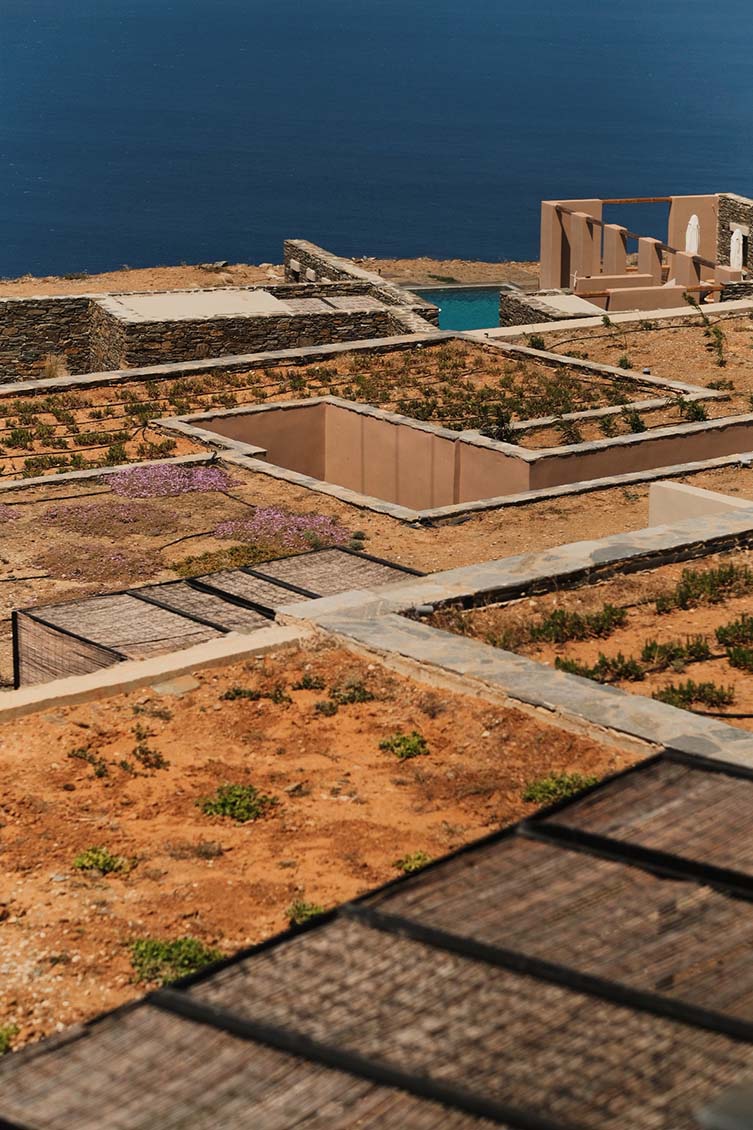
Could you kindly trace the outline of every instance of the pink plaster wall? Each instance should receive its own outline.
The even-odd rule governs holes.
[[[218,417],[199,425],[224,436],[265,448],[267,461],[316,478],[322,478],[325,470],[325,404],[313,404],[305,406]]]
[[[667,244],[684,252],[687,225],[692,215],[697,214],[700,225],[700,234],[699,255],[715,262],[717,257],[717,213],[718,201],[716,195],[699,195],[695,196],[671,196]]]
[[[616,445],[582,453],[545,456],[532,465],[531,490],[606,476],[616,475],[713,458],[753,450],[753,420],[748,422],[714,427],[688,434],[650,438],[648,434],[638,442],[623,446]]]

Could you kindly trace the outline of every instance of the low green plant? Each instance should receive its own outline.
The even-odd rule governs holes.
[[[753,671],[753,648],[746,646],[733,646],[728,649],[727,655],[729,664],[734,668],[751,672]]]
[[[605,638],[627,623],[627,610],[607,603],[598,611],[591,613],[570,612],[564,609],[556,609],[538,622],[528,625],[529,639],[533,642],[564,643],[573,640],[581,640],[591,638]]]
[[[14,1024],[0,1026],[0,1057],[11,1052],[13,1040],[19,1031],[18,1027]]]
[[[615,417],[613,414],[598,418],[598,426],[603,435],[608,438],[614,436],[616,432],[616,425]]]
[[[546,343],[543,337],[538,334],[532,334],[528,336],[527,343],[529,348],[543,351],[546,350]]]
[[[260,692],[254,689],[237,686],[232,686],[220,695],[221,701],[234,701],[243,699],[246,700],[257,701],[262,697]]]
[[[613,656],[607,656],[600,651],[596,663],[592,666],[581,664],[571,659],[556,657],[554,662],[557,669],[602,683],[608,683],[622,681],[639,681],[645,678],[645,670],[635,658],[626,657],[620,652]]]
[[[394,866],[404,874],[411,874],[427,866],[431,861],[431,857],[426,853],[421,850],[406,854],[406,855],[395,861]]]
[[[106,848],[99,846],[95,846],[84,850],[74,858],[73,865],[76,870],[97,872],[101,875],[120,873],[130,870],[132,864],[126,857],[113,854]]]
[[[631,360],[626,354],[622,354],[619,358],[617,362],[618,367],[624,370],[630,370],[634,367]]]
[[[325,717],[331,717],[338,713],[339,708],[337,703],[331,700],[320,700],[315,703],[315,712]]]
[[[560,435],[560,439],[563,445],[570,446],[576,445],[583,442],[583,436],[575,420],[566,420],[562,419],[556,422]]]
[[[293,690],[322,690],[326,687],[324,680],[317,676],[312,675],[308,673],[304,673],[298,682],[293,684]]]
[[[735,697],[733,688],[720,686],[712,682],[697,683],[690,679],[682,683],[670,684],[664,689],[654,692],[653,699],[683,709],[689,709],[694,705],[698,703],[714,708],[732,705]]]
[[[168,767],[169,763],[167,759],[158,751],[149,746],[147,742],[138,742],[134,748],[132,755],[145,769],[154,770],[162,769]]]
[[[108,776],[109,770],[106,762],[87,748],[79,747],[68,752],[68,757],[74,759],[83,761],[92,766],[95,777],[102,778]]]
[[[657,613],[664,614],[679,608],[683,610],[707,603],[712,604],[723,603],[728,597],[744,595],[753,590],[753,571],[747,565],[741,566],[730,563],[703,570],[697,569],[684,569],[680,579],[673,589],[661,594],[656,598],[655,605]]]
[[[723,646],[728,647],[748,645],[753,643],[753,616],[743,613],[739,618],[718,627],[715,633],[717,641]]]
[[[633,408],[624,407],[621,412],[621,417],[628,431],[635,434],[647,431],[647,425],[637,410]]]
[[[407,734],[397,733],[379,742],[379,748],[384,751],[392,753],[400,760],[408,760],[428,753],[428,748],[425,738],[418,732],[414,730]]]
[[[351,679],[336,685],[330,689],[330,698],[338,705],[346,705],[369,702],[374,700],[375,696],[365,685],[362,680]]]
[[[323,906],[300,899],[296,899],[287,909],[286,913],[290,925],[293,926],[301,925],[323,914],[325,909]]]
[[[596,784],[598,780],[596,776],[584,775],[577,773],[562,773],[554,774],[533,780],[526,785],[522,794],[522,799],[526,802],[541,804],[549,804],[566,799]]]
[[[218,787],[213,797],[200,798],[196,803],[204,814],[231,818],[240,824],[261,818],[272,808],[280,804],[276,798],[262,793],[254,785],[226,784]]]
[[[642,648],[641,658],[644,663],[649,664],[656,670],[664,670],[671,667],[676,670],[682,670],[688,662],[704,661],[711,658],[711,651],[708,642],[703,635],[691,636],[686,641],[674,640],[661,643],[654,639],[647,640]]]
[[[221,959],[223,955],[220,950],[207,946],[196,938],[188,936],[168,941],[151,938],[143,938],[133,941],[130,946],[131,962],[138,981],[166,984],[198,971],[208,965]]]
[[[680,397],[677,403],[678,408],[681,418],[688,422],[695,422],[706,421],[708,418],[708,413],[703,403],[697,400],[690,401]]]

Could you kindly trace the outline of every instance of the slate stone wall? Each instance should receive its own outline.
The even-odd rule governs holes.
[[[544,322],[565,320],[584,316],[581,314],[567,314],[549,306],[541,297],[527,294],[510,285],[501,287],[500,295],[499,314],[500,326],[510,326],[534,324]]]
[[[730,224],[734,223],[743,225],[749,228],[751,233],[748,238],[747,259],[745,265],[748,269],[753,271],[753,201],[733,194],[718,194],[717,242],[717,260],[720,265],[730,265]]]
[[[387,311],[359,311],[303,315],[274,315],[235,318],[229,317],[168,322],[125,323],[124,362],[127,367],[156,364],[176,360],[202,359],[227,355],[268,351],[405,334],[406,328]],[[104,349],[118,349],[111,337]],[[113,361],[115,353],[106,354]],[[123,367],[121,362],[114,367]]]
[[[438,327],[439,321],[439,309],[414,293],[384,280],[375,272],[371,272],[359,267],[351,261],[337,256],[316,245],[304,240],[285,240],[284,245],[284,261],[285,277],[288,282],[333,282],[342,281],[365,283],[371,287],[373,296],[390,305],[402,306],[429,325],[417,326],[410,332],[426,332],[428,326]],[[411,324],[412,319],[408,318],[407,324]]]
[[[75,374],[84,373],[90,370],[90,347],[91,301],[89,297],[74,297],[63,296],[46,298],[12,298],[0,299],[0,380],[24,379],[42,376],[45,357],[49,354],[64,355],[68,372]]]
[[[93,302],[91,317],[91,347],[90,351],[91,371],[111,371],[128,367],[126,361],[128,346],[126,330],[126,324],[114,317],[97,302]]]

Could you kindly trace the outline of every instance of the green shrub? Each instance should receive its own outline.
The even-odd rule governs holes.
[[[77,870],[98,872],[102,876],[113,873],[120,873],[130,870],[132,864],[126,857],[115,855],[103,847],[95,846],[84,850],[74,858],[73,865]]]
[[[8,1025],[0,1026],[0,1057],[11,1051],[13,1038],[18,1034],[19,1029],[14,1023]]]
[[[77,748],[68,752],[68,757],[74,759],[83,761],[91,765],[93,769],[95,777],[102,778],[109,775],[108,764],[101,758],[96,755],[90,750],[86,748]]]
[[[325,686],[325,682],[320,677],[305,673],[298,682],[292,685],[294,690],[323,690]]]
[[[555,658],[555,665],[558,669],[603,683],[607,683],[619,681],[641,681],[645,676],[645,670],[636,659],[626,657],[620,652],[613,656],[608,656],[600,652],[596,663],[590,667],[569,659]]]
[[[268,811],[279,803],[277,799],[262,793],[253,785],[227,784],[218,787],[213,797],[202,798],[196,802],[198,806],[205,815],[213,815],[231,818],[240,823],[252,821],[264,816]]]
[[[415,730],[408,734],[397,733],[379,743],[380,749],[394,754],[400,760],[407,760],[429,753],[425,738]]]
[[[630,370],[634,367],[631,360],[626,354],[622,354],[619,358],[617,362],[618,367],[624,370]]]
[[[256,701],[262,697],[259,691],[253,689],[236,686],[232,686],[219,696],[222,701],[233,701],[241,699]]]
[[[621,417],[630,433],[642,433],[647,431],[647,425],[637,410],[632,408],[623,408],[621,412]]]
[[[154,770],[160,769],[168,767],[169,763],[165,757],[158,751],[149,746],[146,742],[140,742],[133,748],[133,756],[145,769]]]
[[[395,862],[394,866],[406,875],[417,871],[423,868],[431,862],[431,857],[426,853],[422,851],[417,851],[407,854]]]
[[[733,687],[722,687],[712,682],[695,683],[692,679],[678,684],[670,684],[665,688],[654,693],[653,698],[661,702],[683,709],[689,709],[697,702],[713,708],[731,705],[735,697]]]
[[[708,414],[704,404],[697,400],[691,401],[686,400],[681,397],[678,400],[678,407],[681,418],[688,422],[699,422],[708,420]]]
[[[330,691],[330,698],[338,705],[347,705],[372,701],[376,698],[373,693],[369,691],[361,680],[352,679],[332,687]]]
[[[138,939],[132,942],[130,948],[132,966],[138,981],[166,984],[193,973],[222,958],[223,954],[217,949],[206,946],[194,937],[186,936],[169,941],[147,938]]]
[[[557,609],[537,623],[529,626],[529,637],[532,642],[564,643],[573,640],[581,640],[591,638],[606,638],[615,630],[624,626],[627,620],[627,610],[610,604],[605,604],[602,609],[596,612],[583,614],[562,609]]]
[[[684,569],[680,580],[673,589],[657,597],[655,604],[657,613],[666,613],[678,608],[683,610],[705,603],[715,604],[722,603],[730,596],[741,596],[753,590],[753,571],[747,566],[741,566],[731,563],[703,570],[695,569]]]
[[[583,442],[583,437],[576,421],[562,419],[557,422],[557,426],[560,434],[560,438],[562,445],[571,446],[579,444]]]
[[[734,668],[744,670],[749,672],[753,671],[753,648],[745,646],[733,646],[728,649],[728,663]]]
[[[539,778],[528,783],[523,790],[522,797],[523,801],[540,804],[550,804],[568,798],[597,783],[598,778],[577,773],[560,773]]]
[[[330,717],[336,714],[339,710],[337,703],[331,700],[321,700],[316,702],[315,707],[315,712],[326,717]]]
[[[296,899],[287,909],[286,913],[290,926],[301,925],[324,913],[325,908],[319,904],[311,903],[301,899]]]
[[[711,651],[705,636],[698,635],[693,637],[688,637],[685,642],[677,640],[660,643],[654,639],[647,640],[642,648],[641,658],[643,662],[649,664],[656,670],[665,670],[670,667],[676,670],[682,670],[687,662],[696,662],[711,659]]]
[[[739,619],[730,622],[717,628],[715,633],[717,641],[725,647],[740,646],[753,643],[753,616],[743,613]]]
[[[544,351],[546,350],[546,344],[544,338],[538,334],[533,334],[528,336],[528,348]]]

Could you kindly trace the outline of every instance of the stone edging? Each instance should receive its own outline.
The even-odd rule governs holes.
[[[598,576],[653,567],[666,562],[694,558],[742,543],[753,543],[753,514],[727,514],[562,546],[539,554],[528,554],[435,574],[359,593],[353,592],[282,608],[277,614],[283,621],[317,628],[360,650],[378,654],[387,664],[409,664],[413,676],[430,682],[437,677],[461,680],[466,693],[475,685],[480,696],[494,694],[542,714],[556,724],[577,725],[658,748],[669,747],[691,754],[753,767],[753,733],[605,685],[601,685],[476,641],[436,629],[408,615],[442,603],[459,602],[467,605],[532,591],[563,587]]]

